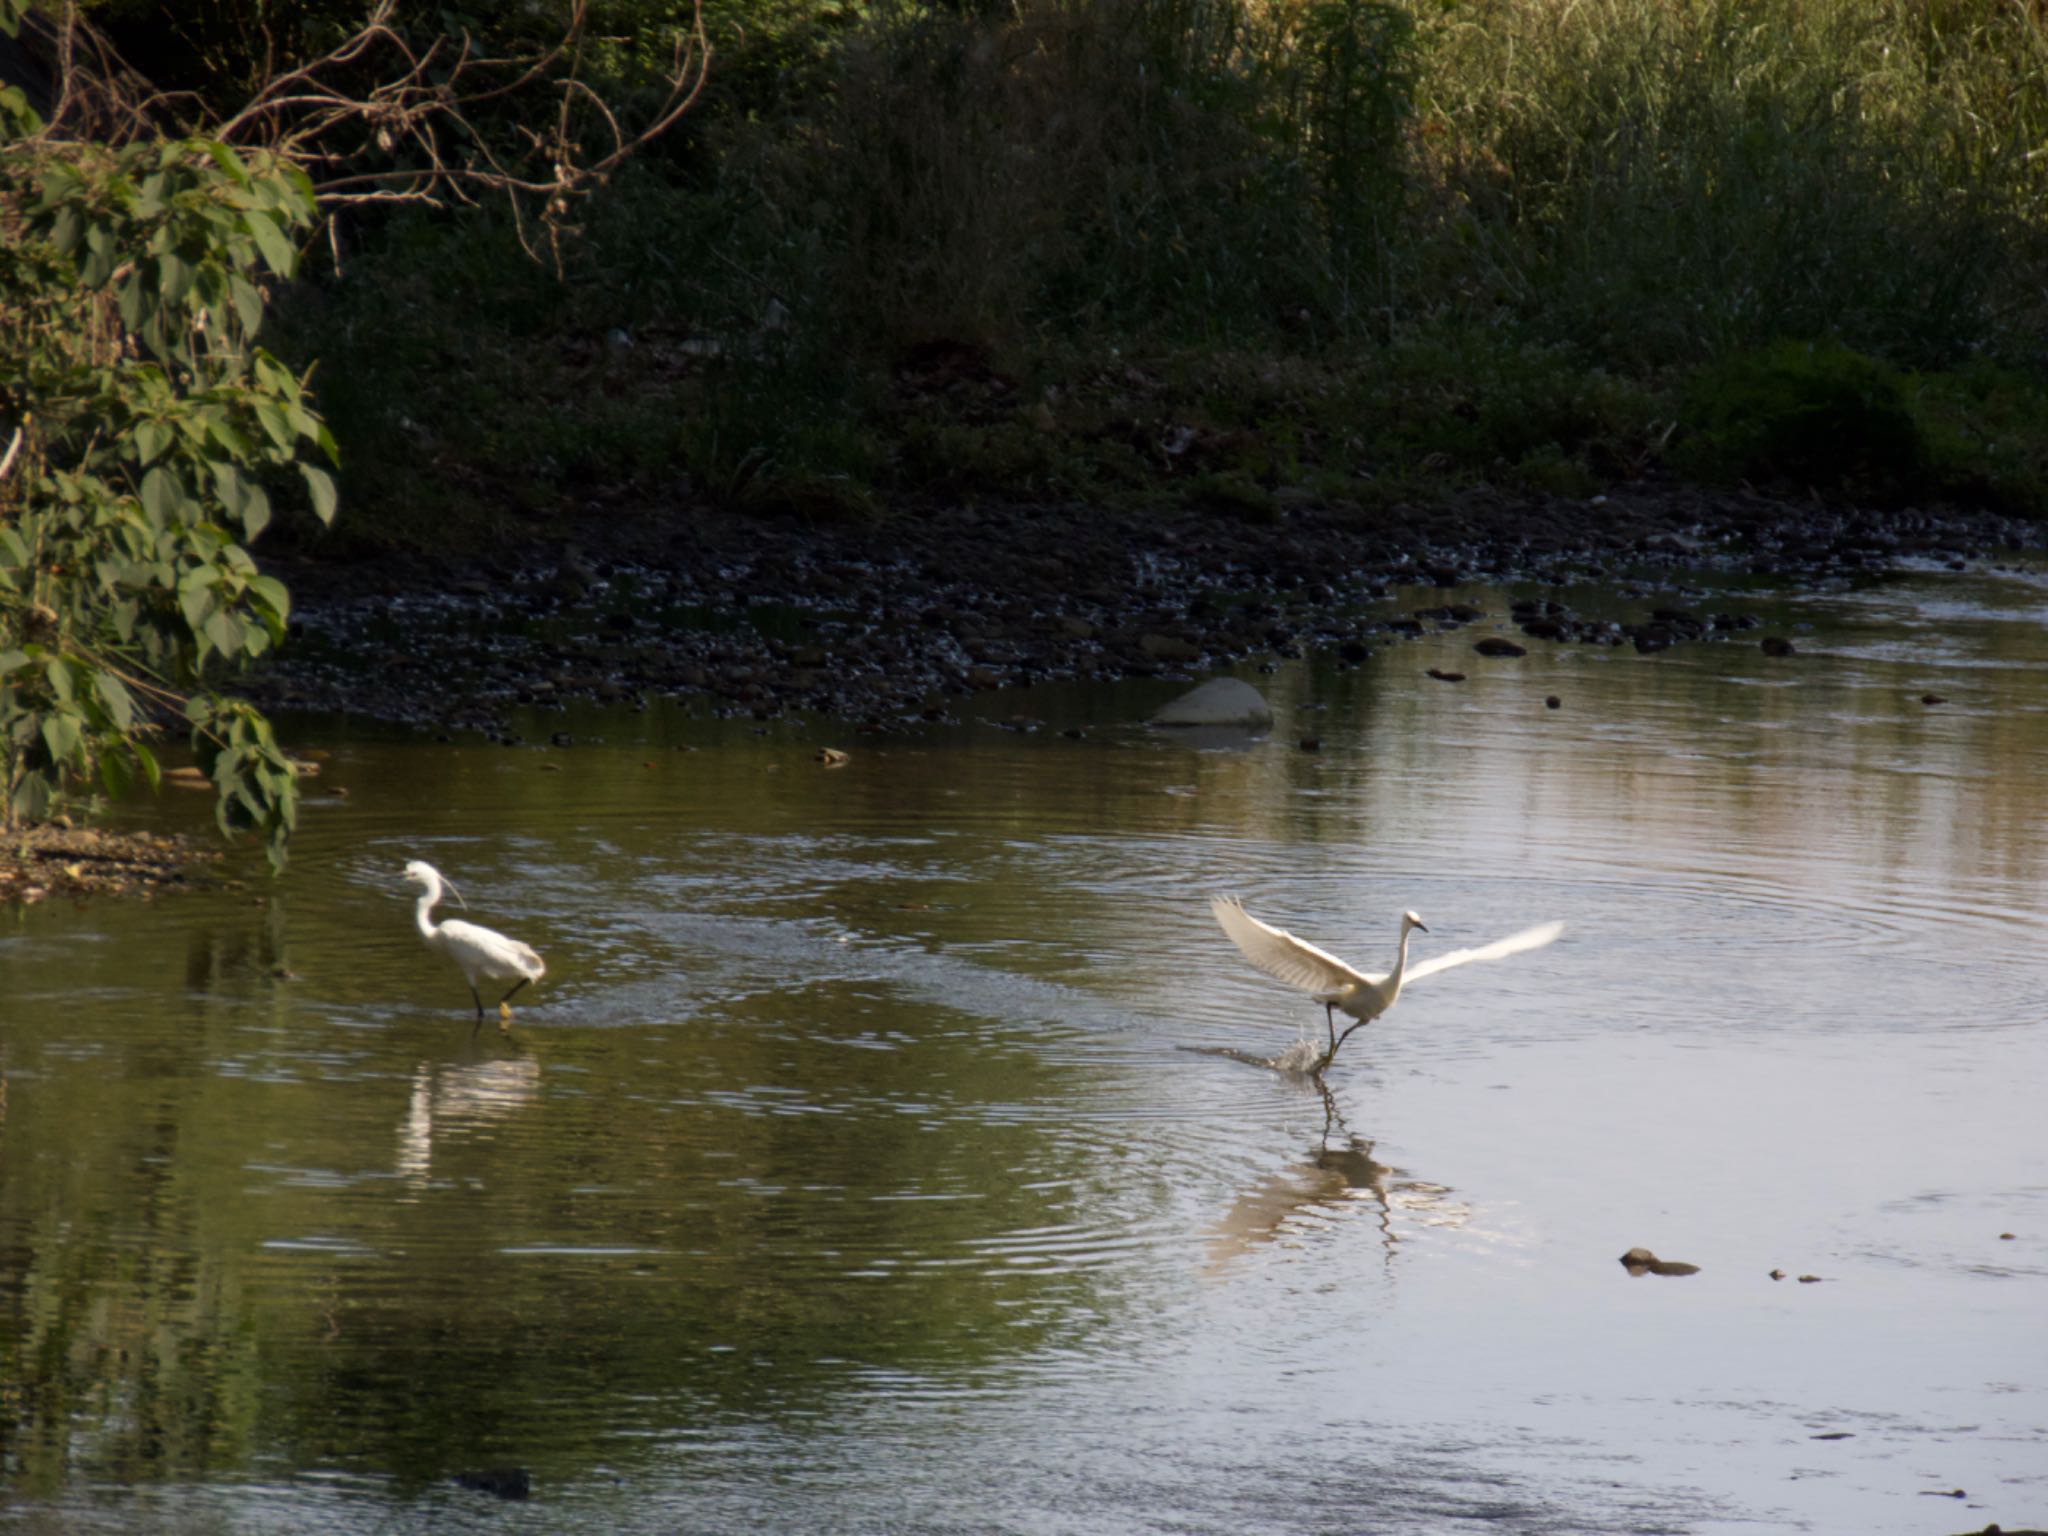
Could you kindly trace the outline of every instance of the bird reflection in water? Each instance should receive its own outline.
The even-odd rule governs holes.
[[[1349,1131],[1326,1084],[1312,1078],[1326,1113],[1322,1136],[1305,1161],[1280,1168],[1241,1193],[1210,1234],[1204,1274],[1214,1275],[1256,1248],[1297,1246],[1355,1216],[1362,1207],[1372,1210],[1384,1258],[1389,1265],[1402,1238],[1395,1219],[1398,1214],[1432,1226],[1463,1226],[1470,1211],[1447,1187],[1413,1179],[1372,1156],[1373,1142]]]
[[[396,1171],[401,1180],[413,1189],[424,1189],[428,1183],[436,1134],[460,1130],[473,1131],[506,1117],[535,1099],[541,1075],[540,1063],[526,1056],[451,1065],[422,1062],[415,1068],[407,1111],[399,1128]]]

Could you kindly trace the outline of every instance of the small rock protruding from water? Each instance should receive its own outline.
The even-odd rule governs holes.
[[[1684,1276],[1699,1273],[1699,1266],[1678,1261],[1667,1261],[1659,1259],[1652,1251],[1642,1247],[1634,1247],[1621,1255],[1619,1261],[1632,1276],[1639,1276],[1646,1273],[1668,1276]]]
[[[837,768],[845,766],[850,760],[849,754],[842,750],[827,746],[821,746],[814,755],[814,761],[827,768]]]
[[[1304,752],[1320,752],[1322,744],[1320,738],[1312,735],[1300,738],[1298,745],[1300,750]]]
[[[459,1472],[453,1478],[459,1486],[509,1500],[526,1500],[530,1494],[530,1474],[524,1467],[498,1467]]]
[[[1790,656],[1796,653],[1794,645],[1790,640],[1780,636],[1765,636],[1759,644],[1764,655],[1776,657]]]
[[[1232,727],[1246,729],[1263,729],[1271,726],[1273,719],[1271,707],[1259,690],[1237,678],[1218,677],[1209,679],[1161,707],[1151,718],[1151,725],[1162,727]]]
[[[1528,655],[1526,648],[1503,637],[1495,636],[1488,636],[1475,643],[1474,650],[1479,654],[1490,657],[1518,658]]]
[[[1432,667],[1428,669],[1426,675],[1441,682],[1460,683],[1466,680],[1466,676],[1463,672],[1450,671]]]
[[[1947,702],[1945,696],[1929,692],[1922,695],[1920,701],[1923,705],[1931,707]]]
[[[1561,698],[1554,694],[1545,697],[1545,705],[1547,709],[1556,710],[1561,708]]]

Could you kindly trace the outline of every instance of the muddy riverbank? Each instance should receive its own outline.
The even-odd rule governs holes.
[[[62,818],[55,822],[10,830],[0,841],[0,904],[32,905],[49,900],[83,901],[104,896],[151,896],[161,891],[186,889],[197,883],[217,883],[216,867],[223,857],[220,849],[189,837],[74,825]]]
[[[1448,505],[1377,510],[1282,501],[1269,513],[1106,514],[1084,506],[950,507],[901,513],[883,526],[809,523],[696,509],[666,517],[594,504],[546,538],[511,538],[497,551],[476,557],[396,556],[337,564],[304,555],[272,563],[295,593],[294,641],[252,684],[265,708],[346,712],[440,731],[473,730],[504,736],[510,709],[584,699],[632,704],[656,696],[709,696],[721,711],[768,717],[801,710],[877,731],[945,717],[949,697],[1040,682],[1181,674],[1255,655],[1333,648],[1355,661],[1421,627],[1460,621],[1454,612],[1362,618],[1361,605],[1396,588],[1521,579],[1540,584],[1612,580],[1643,594],[1640,622],[1582,623],[1553,603],[1490,618],[1523,626],[1537,643],[1633,644],[1646,651],[1739,629],[1729,615],[1693,614],[1682,601],[1687,572],[1742,571],[1819,581],[1912,560],[1954,563],[2042,549],[2048,528],[1971,511],[1822,506],[1745,493],[1639,486],[1589,500],[1536,502],[1479,491]]]

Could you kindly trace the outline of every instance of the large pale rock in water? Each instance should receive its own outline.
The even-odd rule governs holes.
[[[1165,705],[1152,716],[1151,723],[1156,726],[1175,727],[1230,727],[1257,729],[1270,727],[1273,720],[1271,707],[1256,688],[1238,679],[1220,676],[1204,682]]]

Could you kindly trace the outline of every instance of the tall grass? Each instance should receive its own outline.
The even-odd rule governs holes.
[[[1472,0],[1446,9],[1425,36],[1424,172],[1455,212],[1445,221],[1472,246],[1471,273],[1484,300],[1510,303],[1520,323],[1626,364],[1685,361],[1782,337],[1830,338],[1905,362],[1934,366],[1985,350],[2041,354],[2048,161],[2048,12],[2026,0]]]
[[[864,10],[722,0],[726,13],[777,17],[786,34],[749,37],[677,157],[633,170],[592,213],[567,286],[491,276],[515,248],[488,220],[427,230],[402,220],[307,325],[300,347],[349,377],[327,400],[342,441],[369,443],[373,473],[427,444],[452,461],[483,462],[537,503],[620,462],[638,479],[740,496],[763,478],[951,484],[931,444],[1070,484],[1059,457],[1076,443],[1013,420],[993,439],[975,422],[906,439],[891,369],[928,342],[988,349],[1017,377],[1073,376],[1072,359],[1137,353],[1308,358],[1333,381],[1287,406],[1327,415],[1303,439],[1349,443],[1347,463],[1419,462],[1490,477],[1541,464],[1559,485],[1642,467],[1669,438],[1690,374],[1788,342],[1854,351],[1894,368],[1996,382],[1920,393],[2044,439],[2023,475],[2048,481],[2048,194],[2048,6],[2041,0],[1015,0],[947,5],[877,0]],[[1486,431],[1416,421],[1400,403],[1442,397]],[[420,385],[379,376],[406,363],[467,369]],[[693,342],[612,354],[611,331]],[[1344,399],[1387,402],[1348,422],[1335,419]]]
[[[731,143],[723,172],[775,231],[770,246],[805,259],[776,286],[806,288],[860,341],[1016,337],[1038,328],[1146,328],[1179,334],[1255,333],[1356,307],[1349,290],[1376,265],[1399,198],[1411,28],[1403,11],[1367,0],[1024,0],[995,14],[885,3],[839,51],[831,91],[819,104]]]

